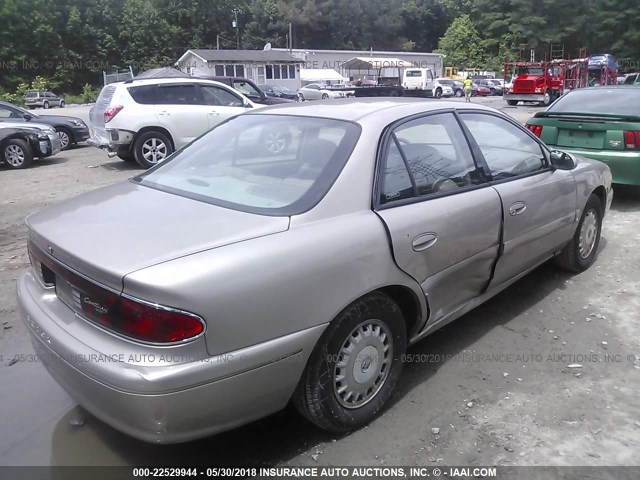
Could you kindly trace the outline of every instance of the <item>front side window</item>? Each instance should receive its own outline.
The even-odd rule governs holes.
[[[360,127],[350,122],[321,118],[258,114],[236,116],[221,124],[174,154],[172,158],[133,180],[141,184],[182,196],[238,210],[269,215],[294,215],[310,209],[326,194],[346,163],[359,137]],[[286,138],[283,144],[275,144],[273,138]]]
[[[158,85],[158,104],[183,105],[197,105],[201,104],[197,89],[194,84],[181,84],[177,85]]]
[[[470,113],[462,113],[461,117],[477,143],[489,168],[494,180],[500,180],[533,173],[547,168],[542,148],[530,135],[508,121],[493,115]]]
[[[226,89],[217,86],[209,85],[201,85],[203,100],[205,105],[226,106],[242,107],[244,103],[242,99]]]
[[[461,129],[452,113],[444,113],[419,118],[400,125],[392,132],[389,146],[383,166],[381,195],[380,202],[384,204],[395,200],[426,195],[445,193],[480,184],[484,181],[474,162],[471,152]]]

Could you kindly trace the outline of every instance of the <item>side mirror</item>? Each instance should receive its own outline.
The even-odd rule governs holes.
[[[562,170],[571,170],[576,167],[576,163],[573,157],[566,153],[556,150],[551,151],[550,160],[552,166],[557,169]]]
[[[33,116],[29,114],[25,113],[24,115],[23,113],[23,118],[27,121],[29,121],[33,119]]]

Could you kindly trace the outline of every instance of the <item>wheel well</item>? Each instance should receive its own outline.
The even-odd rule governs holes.
[[[606,207],[606,198],[607,198],[605,189],[603,186],[599,186],[591,193],[598,197],[601,203],[603,211],[603,213]]]
[[[175,143],[169,131],[162,127],[153,126],[149,127],[144,127],[138,131],[134,137],[133,141],[131,142],[132,146],[140,135],[144,133],[154,131],[162,133],[168,137],[172,145],[174,152],[175,150]]]
[[[410,336],[414,333],[413,330],[421,318],[421,311],[419,303],[413,291],[405,287],[397,285],[391,285],[377,290],[389,296],[397,304],[401,311],[405,320],[407,335]]]

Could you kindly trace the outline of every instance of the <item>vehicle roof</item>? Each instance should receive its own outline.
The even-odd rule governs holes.
[[[220,82],[196,77],[166,77],[164,78],[151,78],[133,79],[122,82],[116,82],[108,85],[120,86],[129,85],[144,85],[161,84],[192,83],[196,82],[199,83],[208,83],[214,85],[222,85],[229,86]]]
[[[391,97],[382,99],[378,98],[356,98],[324,100],[316,103],[310,102],[289,103],[280,105],[265,107],[255,111],[245,113],[250,115],[267,113],[272,114],[331,118],[349,121],[358,121],[363,118],[384,111],[391,117],[400,118],[423,112],[458,109],[475,109],[487,111],[496,111],[491,108],[475,104],[463,103],[450,101],[428,100],[417,98]]]

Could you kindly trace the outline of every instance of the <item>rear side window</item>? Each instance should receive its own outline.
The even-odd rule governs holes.
[[[179,84],[177,85],[159,85],[157,92],[157,104],[182,105],[197,105],[202,104],[195,84]]]
[[[156,104],[156,92],[157,88],[156,85],[141,85],[143,86],[130,87],[128,90],[131,96],[136,103],[143,104]]]
[[[480,184],[484,181],[475,164],[466,140],[460,127],[453,114],[447,113],[427,116],[410,121],[399,126],[392,133],[382,172],[381,204],[397,200],[426,195],[445,193],[467,187]]]
[[[639,74],[631,74],[627,76],[624,81],[623,84],[628,85],[632,85],[637,81]]]

